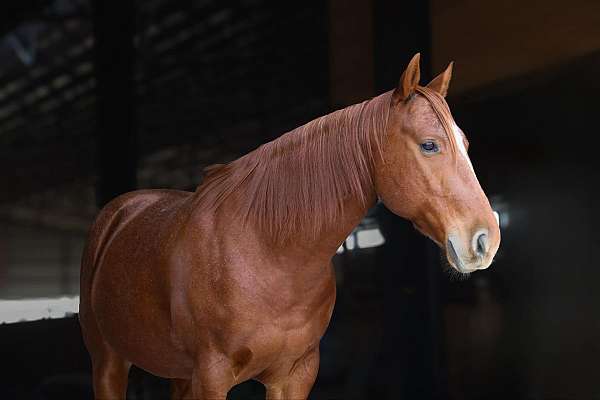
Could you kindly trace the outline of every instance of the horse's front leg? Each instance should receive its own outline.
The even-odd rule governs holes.
[[[128,372],[132,364],[123,359],[111,349],[106,348],[101,354],[94,353],[92,359],[93,389],[94,387],[95,400],[112,400],[125,399],[127,390],[128,380]]]
[[[267,400],[306,400],[313,386],[317,376],[320,358],[318,347],[307,353],[301,358],[295,362],[288,376],[276,382],[270,383],[266,385],[267,391]]]
[[[222,355],[213,354],[215,355],[204,356],[195,366],[191,381],[191,389],[192,399],[197,400],[226,400],[227,394],[231,388],[235,385],[235,375],[232,366],[231,361]]]
[[[191,398],[191,381],[183,379],[171,379],[171,400],[186,400]]]

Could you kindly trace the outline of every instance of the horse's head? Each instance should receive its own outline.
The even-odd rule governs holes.
[[[416,228],[446,250],[447,259],[454,268],[464,273],[487,268],[491,263],[500,243],[499,227],[488,200],[478,181],[467,153],[468,142],[464,134],[455,123],[444,99],[452,73],[452,64],[425,87],[419,86],[419,54],[412,59],[393,94],[385,141],[382,145],[383,160],[376,165],[375,182],[377,194],[387,207],[397,214],[412,221]]]

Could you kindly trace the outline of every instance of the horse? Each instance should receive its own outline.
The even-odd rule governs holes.
[[[445,99],[452,73],[452,63],[426,86],[420,86],[419,54],[413,56],[395,89],[319,118],[289,132],[230,163],[207,168],[204,179],[194,192],[167,190],[138,190],[117,197],[102,208],[92,226],[82,258],[80,320],[84,341],[91,357],[95,399],[125,399],[129,369],[133,365],[170,380],[172,399],[225,399],[231,387],[252,378],[264,384],[268,400],[306,399],[316,379],[319,363],[319,343],[329,323],[336,296],[335,277],[331,261],[341,243],[378,200],[397,215],[410,220],[417,229],[444,249],[450,267],[464,274],[489,267],[500,243],[500,231],[488,199],[481,188],[468,155],[468,140],[454,121]]]

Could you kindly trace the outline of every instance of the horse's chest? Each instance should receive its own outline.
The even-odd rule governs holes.
[[[277,309],[262,321],[262,328],[258,330],[259,334],[254,337],[252,350],[256,357],[257,361],[265,360],[263,367],[277,368],[283,365],[292,364],[312,349],[316,348],[329,323],[335,300],[335,285],[330,285],[325,292],[311,298],[306,298],[301,302],[287,308]]]
[[[191,344],[191,352],[220,352],[230,359],[236,378],[242,380],[251,378],[268,370],[289,370],[290,365],[317,346],[328,325],[335,300],[335,279],[332,267],[326,263],[297,266],[289,263],[283,267],[261,259],[260,263],[252,262],[242,250],[237,257],[232,256],[223,261],[216,257],[207,257],[209,261],[185,275],[192,278],[181,284],[188,290],[178,291],[182,307],[175,307],[175,320],[190,322],[178,325],[178,336],[191,338],[181,341]],[[198,359],[206,358],[205,354],[197,354]]]

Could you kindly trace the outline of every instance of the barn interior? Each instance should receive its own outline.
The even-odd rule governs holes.
[[[182,1],[4,0],[0,6],[0,341],[0,394],[5,399],[92,399],[89,357],[84,347],[77,318],[80,258],[88,229],[100,207],[115,196],[139,188],[196,189],[206,165],[231,161],[307,121],[394,88],[412,55],[420,51],[423,83],[455,61],[448,101],[456,120],[470,140],[470,159],[500,221],[503,241],[493,266],[462,281],[450,275],[437,247],[382,205],[375,207],[341,246],[335,258],[338,298],[331,324],[321,343],[321,368],[310,399],[497,399],[568,400],[600,398],[596,362],[600,358],[599,283],[597,189],[600,176],[597,149],[600,72],[600,1],[520,0],[485,2],[473,0],[337,0],[300,2],[189,0]],[[168,382],[138,369],[132,371],[127,398],[139,400],[168,399]],[[265,391],[259,383],[246,382],[231,390],[230,399],[262,399]]]

